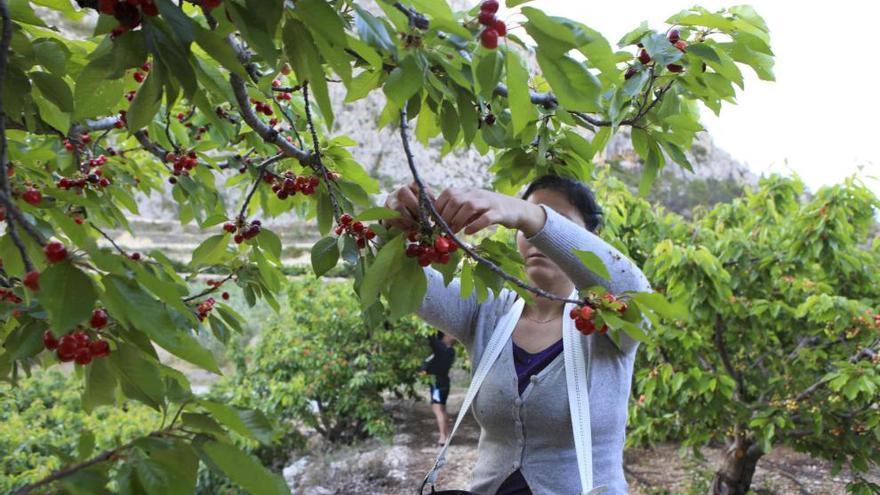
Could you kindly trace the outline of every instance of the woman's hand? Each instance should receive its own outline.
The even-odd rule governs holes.
[[[464,234],[473,234],[492,225],[499,225],[520,230],[529,237],[537,233],[543,226],[546,219],[543,209],[537,205],[517,198],[494,192],[476,188],[447,188],[436,198],[428,191],[429,197],[440,215],[447,223],[453,232],[457,233],[464,229]],[[419,219],[418,187],[414,182],[391,193],[386,200],[385,207],[400,212],[400,217],[382,222],[387,226],[408,230],[417,227]]]

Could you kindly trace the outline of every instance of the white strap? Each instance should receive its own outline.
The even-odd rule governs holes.
[[[500,318],[486,347],[474,375],[453,427],[432,468],[425,479],[425,483],[434,485],[440,468],[445,464],[445,456],[451,441],[467,412],[481,385],[492,366],[506,345],[507,341],[511,336],[519,319],[524,306],[524,301],[521,297],[507,313]]]
[[[587,495],[603,493],[608,488],[604,486],[593,488],[591,423],[588,388],[588,370],[585,362],[583,346],[583,338],[576,329],[573,320],[567,316],[576,305],[570,303],[565,305],[563,321],[563,347],[570,412],[582,494]],[[576,297],[576,291],[571,297]]]

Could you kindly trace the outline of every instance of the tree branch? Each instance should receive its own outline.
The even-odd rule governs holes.
[[[229,274],[212,287],[195,294],[182,299],[183,303],[188,303],[192,301],[200,298],[210,294],[218,290],[221,285],[227,281],[233,278],[235,272]]]
[[[257,178],[247,196],[240,210],[238,217],[239,221],[243,222],[246,217],[245,216],[246,211],[249,204],[256,191],[263,181],[263,177],[267,170],[268,166],[287,157],[280,153],[265,160],[260,164]]]
[[[730,376],[734,379],[737,384],[737,398],[742,401],[745,397],[745,388],[741,374],[735,370],[730,359],[724,340],[725,325],[720,314],[716,314],[714,329],[714,342],[720,356],[725,369]]]
[[[5,131],[6,119],[5,108],[0,95],[0,187],[2,191],[0,195],[0,201],[5,208],[8,216],[7,223],[7,230],[14,244],[20,253],[26,272],[32,272],[34,268],[16,228],[16,220],[24,226],[25,222],[13,201],[8,179],[7,168],[7,143]],[[4,87],[6,71],[7,67],[12,34],[12,24],[6,0],[0,0],[0,15],[2,15],[2,37],[0,37],[0,88]]]
[[[475,261],[484,265],[500,277],[525,290],[547,299],[581,305],[582,301],[561,297],[539,288],[534,287],[507,273],[493,262],[483,257],[456,236],[442,216],[437,211],[434,204],[427,197],[427,190],[415,165],[414,158],[409,143],[407,132],[408,126],[405,106],[400,112],[400,134],[410,170],[414,180],[419,188],[420,202],[424,202],[435,221],[449,238],[453,240],[465,253]]]
[[[308,89],[308,85],[306,82],[303,86],[304,105],[307,123],[313,141],[312,162],[317,170],[322,174],[333,208],[334,214],[334,218],[338,221],[342,213],[340,206],[333,190],[333,182],[330,178],[327,170],[322,161],[320,151],[320,145],[311,114],[310,107]]]

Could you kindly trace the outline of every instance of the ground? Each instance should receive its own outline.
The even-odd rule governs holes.
[[[415,493],[438,453],[436,423],[429,404],[426,399],[421,401],[405,400],[389,400],[388,408],[398,431],[390,441],[382,442],[373,440],[354,446],[335,447],[326,445],[316,436],[312,437],[308,456],[294,458],[284,473],[293,493],[300,495],[356,494],[361,495],[411,495]],[[650,449],[628,449],[625,454],[625,468],[631,495],[694,493],[704,493],[714,465],[721,455],[720,449],[704,449],[705,461],[678,456],[678,445],[666,444]],[[845,472],[831,476],[829,464],[783,448],[778,448],[759,462],[753,485],[754,492],[768,494],[844,494],[849,475]],[[437,489],[467,489],[471,471],[476,459],[476,446],[479,433],[478,426],[471,415],[467,415],[454,439],[447,456],[448,461],[439,475]],[[453,421],[465,395],[464,387],[453,387],[447,406]],[[880,479],[880,473],[874,473],[874,479]]]

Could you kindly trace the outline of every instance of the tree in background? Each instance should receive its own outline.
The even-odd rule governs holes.
[[[880,273],[880,239],[870,234],[880,200],[853,178],[838,186],[822,188],[806,201],[800,180],[772,177],[761,181],[757,189],[728,204],[719,204],[688,222],[675,214],[656,214],[645,201],[631,197],[620,183],[612,191],[609,225],[633,258],[645,262],[645,272],[657,289],[687,305],[687,316],[655,333],[655,346],[646,346],[637,367],[630,419],[632,443],[674,439],[694,448],[721,441],[727,444],[726,457],[714,476],[711,493],[747,494],[757,463],[778,443],[833,462],[836,471],[845,465],[856,473],[849,487],[853,493],[876,493],[879,488],[859,475],[880,464],[880,403],[880,292]]]
[[[507,284],[525,296],[541,292],[521,281],[522,266],[513,249],[489,238],[472,244],[452,233],[428,201],[409,145],[410,125],[420,143],[439,136],[447,149],[470,147],[494,155],[495,189],[511,193],[535,177],[549,172],[591,181],[594,155],[620,126],[631,127],[633,147],[646,163],[639,189],[645,194],[667,158],[689,167],[685,154],[699,129],[699,103],[717,112],[743,85],[741,67],[750,66],[763,79],[772,79],[772,55],[766,23],[748,6],[713,12],[697,7],[672,16],[659,33],[645,23],[625,36],[614,50],[601,34],[580,23],[507,0],[522,22],[509,27],[496,16],[498,1],[488,0],[466,12],[454,12],[442,0],[382,1],[372,13],[353,1],[204,0],[174,3],[162,0],[34,1],[74,22],[87,8],[101,13],[94,34],[87,39],[68,39],[46,25],[27,2],[0,0],[0,211],[7,227],[0,241],[2,344],[0,376],[13,383],[33,367],[72,362],[84,388],[82,403],[85,411],[134,399],[162,413],[157,430],[97,454],[74,455],[62,469],[18,488],[17,494],[48,489],[74,492],[191,493],[201,464],[252,493],[285,493],[285,482],[232,442],[231,433],[269,444],[276,438],[266,415],[193,394],[187,376],[159,361],[155,346],[210,372],[221,372],[213,356],[194,336],[209,332],[223,342],[240,329],[243,318],[224,302],[227,288],[234,283],[252,305],[260,298],[278,310],[276,295],[282,288],[281,241],[260,221],[290,211],[316,220],[322,239],[312,248],[312,266],[319,277],[343,260],[354,267],[355,286],[368,327],[412,313],[425,292],[423,265],[434,264],[450,278],[456,273],[483,298]],[[329,134],[335,120],[327,84],[344,84],[349,102],[380,89],[388,98],[379,123],[398,127],[412,175],[421,188],[423,220],[409,259],[404,233],[384,231],[375,221],[393,214],[369,202],[379,187],[347,150],[358,142]],[[193,252],[185,279],[161,251],[130,252],[116,244],[106,229],[128,229],[128,214],[137,212],[134,193],[169,192],[178,205],[179,221],[213,231]],[[659,295],[633,296],[624,317],[598,307],[595,322],[646,340],[636,323],[669,312]],[[241,207],[227,212],[218,192],[239,191]],[[215,274],[206,289],[193,291],[188,283],[204,272]],[[527,51],[535,57],[541,73],[530,75],[524,62]],[[605,268],[584,254],[584,261],[600,275]],[[588,292],[572,303],[589,304]]]

